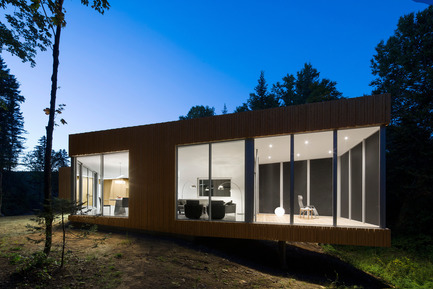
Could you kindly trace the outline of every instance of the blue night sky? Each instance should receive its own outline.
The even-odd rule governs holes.
[[[296,74],[306,62],[310,62],[325,77],[337,82],[337,87],[345,97],[355,97],[372,93],[369,84],[372,79],[370,63],[377,44],[392,35],[400,16],[425,9],[428,5],[408,0],[371,0],[251,1],[235,0],[207,1],[186,0],[150,1],[110,1],[111,9],[103,16],[75,1],[65,0],[67,26],[61,34],[58,103],[67,104],[63,116],[69,124],[56,127],[54,135],[54,149],[68,148],[68,134],[177,120],[180,115],[185,115],[193,105],[213,105],[219,115],[225,103],[230,113],[245,101],[256,85],[261,70],[264,70],[269,87],[288,73]],[[4,52],[2,56],[11,72],[21,84],[21,92],[27,101],[22,105],[28,149],[32,149],[45,130],[48,119],[42,111],[49,103],[52,58],[50,50],[38,55],[35,69]]]

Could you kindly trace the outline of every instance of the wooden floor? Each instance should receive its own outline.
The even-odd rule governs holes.
[[[300,218],[299,215],[294,215],[294,224],[302,225],[323,226],[333,226],[333,218],[330,216],[321,216],[314,218]],[[257,223],[273,223],[286,224],[290,224],[290,215],[286,215],[279,217],[273,214],[257,214]],[[337,218],[337,226],[346,227],[362,227],[375,228],[379,228],[379,226],[373,224],[365,223],[345,218]]]
[[[299,215],[294,215],[294,224],[297,225],[325,226],[333,226],[333,220],[331,216],[321,216],[314,218],[300,218]],[[259,214],[258,213],[256,223],[269,223],[286,224],[290,224],[290,215],[287,214],[283,216],[279,217],[274,214]],[[379,226],[367,223],[363,223],[358,221],[352,220],[345,218],[337,218],[337,226],[342,227],[350,227],[379,228]],[[216,221],[229,221],[227,222],[241,221],[242,223],[244,216],[242,215],[237,215],[235,218],[234,214],[227,214],[224,219],[220,220],[213,220]],[[199,220],[208,220],[208,215],[204,213]],[[183,215],[178,215],[178,220],[189,220]]]

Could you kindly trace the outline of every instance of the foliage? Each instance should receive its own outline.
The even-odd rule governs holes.
[[[29,171],[43,172],[44,168],[44,164],[46,145],[46,138],[47,137],[43,136],[38,140],[38,144],[34,147],[33,151],[28,152],[23,159],[23,163]],[[60,167],[65,167],[69,166],[69,158],[67,152],[63,149],[57,150],[59,151],[52,150],[51,159],[51,166],[53,171],[58,171]]]
[[[272,88],[269,92],[263,71],[261,71],[257,86],[255,88],[255,93],[251,93],[246,103],[244,103],[236,108],[234,112],[239,112],[277,107],[282,106],[286,106],[325,101],[331,100],[335,100],[343,98],[342,93],[337,90],[336,85],[337,83],[326,78],[320,79],[320,73],[309,63],[305,63],[303,68],[297,72],[296,77],[292,74],[288,74],[282,78],[282,83],[278,82],[272,85]]]
[[[393,237],[393,244],[391,248],[378,248],[368,247],[346,246],[323,245],[323,249],[330,254],[335,255],[347,262],[362,270],[382,278],[387,282],[398,288],[432,288],[433,284],[433,251],[432,238],[425,235],[420,237],[402,237],[404,236]]]
[[[224,104],[222,112],[223,116],[224,115],[228,113],[228,110],[226,105],[224,102]]]
[[[20,172],[12,171],[3,173],[3,189],[4,193],[3,198],[3,213],[7,216],[30,214],[34,214],[34,211],[42,209],[43,195],[43,172]],[[54,172],[52,176],[53,196],[58,196],[58,172]]]
[[[235,112],[238,112],[252,110],[257,110],[271,108],[275,107],[279,107],[279,102],[275,94],[268,91],[268,86],[265,79],[264,75],[264,71],[261,71],[258,81],[257,85],[254,89],[256,93],[250,93],[247,103],[245,103],[239,107],[236,108]]]
[[[431,207],[433,200],[433,136],[433,6],[415,14],[413,13],[400,18],[394,33],[386,42],[382,41],[376,46],[376,53],[371,62],[372,72],[376,77],[371,84],[374,88],[374,93],[391,93],[392,99],[392,115],[391,124],[387,130],[387,190],[388,198],[387,209],[389,225],[392,229],[414,234],[420,232],[433,234]]]
[[[247,103],[244,103],[240,106],[236,107],[236,110],[235,108],[234,113],[249,111],[249,108]]]
[[[18,165],[18,157],[23,148],[23,143],[24,137],[22,136],[24,132],[22,112],[20,110],[20,104],[25,100],[23,96],[21,96],[19,90],[19,84],[13,75],[11,75],[2,58],[0,56],[0,137],[0,169],[1,171],[5,170],[10,171]]]
[[[17,56],[24,62],[29,61],[32,66],[36,65],[34,59],[38,50],[45,51],[47,47],[51,44],[50,38],[52,37],[46,16],[43,12],[36,9],[34,5],[38,1],[30,1],[34,4],[31,4],[24,0],[0,0],[0,9],[6,10],[5,17],[0,19],[0,53],[4,49],[12,54]],[[10,14],[7,12],[13,12]]]
[[[11,6],[16,9],[14,16],[6,16],[9,23],[17,23],[20,25],[12,25],[8,31],[3,24],[1,38],[5,39],[3,31],[10,34],[17,45],[15,47],[20,45],[25,47],[27,38],[21,39],[19,37],[13,38],[14,35],[27,35],[24,33],[29,31],[34,32],[28,35],[31,42],[35,45],[41,37],[48,40],[52,35],[54,39],[53,48],[53,66],[51,81],[50,106],[43,111],[49,116],[46,128],[46,143],[44,167],[44,199],[45,221],[46,227],[45,231],[46,239],[44,253],[48,256],[51,250],[52,236],[52,227],[53,217],[51,199],[52,194],[51,179],[51,157],[53,134],[55,123],[55,114],[62,110],[56,108],[56,102],[58,83],[58,75],[60,44],[60,37],[62,29],[66,24],[65,17],[64,0],[31,0],[29,4],[24,0],[23,1],[7,0],[0,0],[1,8],[5,9]],[[102,14],[107,10],[110,6],[107,0],[92,0],[91,8]],[[88,6],[90,1],[88,0],[80,0],[83,5]],[[24,18],[28,21],[22,21],[21,14],[27,15],[31,18]],[[35,21],[38,26],[38,30],[34,30],[34,24],[30,19]],[[39,47],[46,47],[50,42],[43,42]],[[51,29],[54,34],[49,34]],[[3,39],[1,45],[3,46]]]
[[[342,98],[342,93],[337,90],[336,85],[337,83],[328,79],[324,78],[320,80],[320,73],[309,63],[305,63],[303,68],[297,72],[296,78],[293,74],[288,74],[282,79],[282,83],[278,82],[272,86],[272,91],[283,104],[285,106],[332,100],[336,100]]]
[[[186,116],[181,116],[180,115],[179,120],[183,120],[199,118],[213,116],[215,115],[215,108],[213,107],[206,106],[200,105],[196,105],[191,108]]]

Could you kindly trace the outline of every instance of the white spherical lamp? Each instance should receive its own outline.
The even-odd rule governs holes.
[[[274,211],[275,215],[279,217],[283,216],[285,213],[285,212],[284,208],[280,207],[277,207]]]

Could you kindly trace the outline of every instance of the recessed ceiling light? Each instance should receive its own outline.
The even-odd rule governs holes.
[[[300,157],[300,154],[298,152],[297,157]]]
[[[348,140],[348,137],[346,136],[343,138],[346,140]]]
[[[268,156],[268,159],[271,159],[271,156]]]
[[[272,148],[274,146],[271,144],[269,144],[269,148]]]
[[[333,152],[330,150],[327,152],[330,154]]]
[[[306,146],[309,142],[307,139],[305,142]]]

